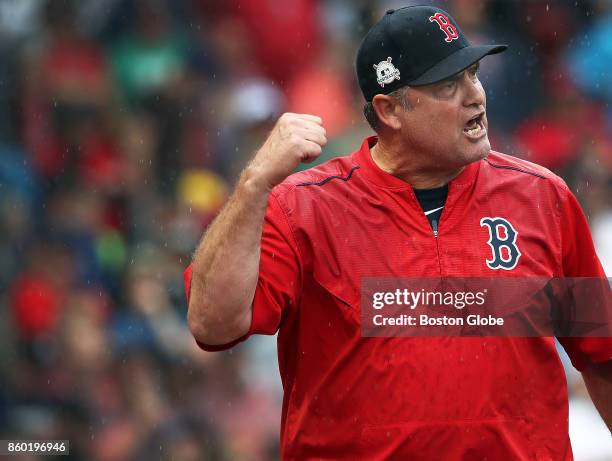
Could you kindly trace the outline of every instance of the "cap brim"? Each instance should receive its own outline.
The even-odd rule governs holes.
[[[435,65],[415,80],[408,82],[409,86],[418,86],[432,84],[446,79],[464,70],[485,56],[499,53],[507,50],[507,45],[482,45],[480,46],[468,46],[457,51]]]

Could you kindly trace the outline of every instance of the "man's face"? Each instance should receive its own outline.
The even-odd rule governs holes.
[[[408,146],[422,154],[423,167],[434,169],[445,169],[451,167],[460,167],[487,156],[491,148],[487,133],[488,125],[485,111],[486,105],[486,96],[478,75],[478,62],[466,70],[444,81],[429,85],[408,88],[406,94],[411,109],[401,113],[401,132]]]

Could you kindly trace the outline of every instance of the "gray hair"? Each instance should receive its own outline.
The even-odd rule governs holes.
[[[371,127],[377,133],[381,127],[381,122],[377,114],[371,101],[365,103],[363,110],[364,116],[367,121]],[[404,86],[388,94],[388,95],[396,100],[401,106],[406,112],[411,109],[408,99],[406,95],[407,86]]]

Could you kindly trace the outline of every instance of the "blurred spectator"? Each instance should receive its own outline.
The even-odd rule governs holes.
[[[39,172],[52,183],[75,182],[81,168],[87,169],[87,165],[113,162],[118,154],[108,136],[101,128],[105,127],[108,103],[112,90],[103,50],[99,44],[85,38],[76,30],[74,1],[61,0],[56,2],[47,2],[44,10],[45,38],[30,52],[25,64],[26,81],[22,105],[24,116],[25,142],[33,158],[33,163]]]
[[[591,100],[579,91],[567,76],[566,70],[560,67],[551,69],[549,73],[543,74],[542,79],[545,84],[544,98],[540,111],[527,119],[518,126],[516,133],[518,145],[528,159],[561,173],[562,169],[570,164],[582,153],[583,149],[596,143],[604,143],[607,136],[603,106]]]
[[[10,288],[12,310],[17,334],[25,346],[36,346],[36,340],[48,341],[54,335],[69,292],[74,273],[73,261],[67,251],[56,245],[39,244],[32,247],[26,258],[24,269],[19,276],[15,278]]]
[[[263,73],[283,86],[307,67],[317,55],[321,48],[320,37],[320,20],[317,0],[289,0],[280,2],[249,0],[232,1],[232,13],[241,20],[244,28],[250,36],[251,42],[254,46],[254,57],[258,62]]]
[[[608,102],[612,101],[612,89],[609,83],[612,78],[612,49],[609,38],[612,31],[612,3],[605,1],[597,2],[598,8],[595,21],[585,29],[576,34],[572,41],[572,45],[567,51],[569,66],[572,75],[580,87],[593,96],[599,97]]]
[[[182,119],[185,115],[187,102],[191,94],[189,55],[187,47],[187,38],[175,27],[165,3],[161,0],[135,0],[136,9],[132,26],[129,33],[114,44],[110,58],[122,102],[127,109],[151,124],[154,135],[154,158],[155,182],[160,186],[162,191],[171,194],[174,188],[181,162],[181,151],[184,132]]]

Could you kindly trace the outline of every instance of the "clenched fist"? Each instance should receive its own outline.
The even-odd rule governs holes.
[[[308,163],[313,161],[321,154],[322,148],[327,142],[326,133],[323,127],[321,117],[305,114],[285,113],[279,119],[265,142],[255,156],[248,168],[251,174],[250,176],[269,190],[281,182],[294,171],[300,162]]]

